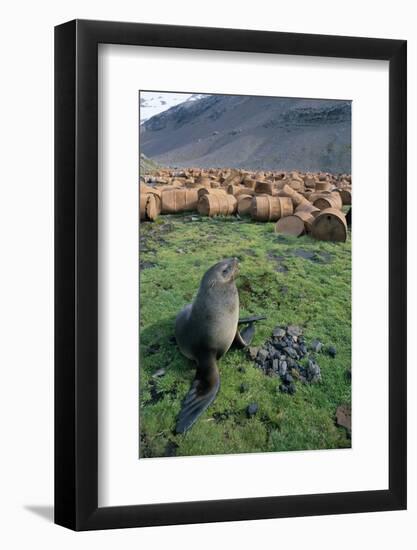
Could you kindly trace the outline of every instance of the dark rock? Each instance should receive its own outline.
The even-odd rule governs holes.
[[[288,346],[284,348],[284,350],[287,354],[287,355],[293,359],[298,359],[299,357],[297,351],[291,347]]]
[[[274,340],[273,344],[275,348],[275,349],[279,350],[283,350],[286,346],[286,342],[285,344],[282,340]]]
[[[259,362],[263,363],[268,357],[268,351],[264,349],[260,349],[257,354],[256,358]]]
[[[318,353],[321,351],[323,344],[318,340],[316,339],[311,342],[310,348],[314,353]]]
[[[258,409],[259,408],[257,403],[252,403],[247,407],[246,411],[247,417],[250,418],[254,416],[257,413]]]
[[[287,372],[287,362],[285,361],[280,361],[279,364],[279,369],[278,371],[280,376],[283,377]]]
[[[319,365],[314,361],[310,359],[308,362],[308,366],[306,371],[307,377],[306,375],[307,380],[311,383],[315,383],[320,381],[321,379],[321,373]]]
[[[275,327],[272,333],[273,336],[277,338],[281,338],[285,336],[286,332],[285,330],[278,326],[279,327]]]
[[[296,393],[296,387],[294,383],[290,383],[287,387],[288,388],[288,392],[291,396],[292,395]]]
[[[296,362],[293,358],[289,357],[287,357],[286,360],[287,364],[289,368],[293,368],[296,364]]]
[[[248,384],[244,383],[241,384],[239,389],[240,393],[243,393],[247,392],[249,388]]]
[[[283,393],[288,393],[288,387],[286,385],[282,384],[279,387],[279,391]]]
[[[245,373],[246,371],[244,367],[240,366],[239,366],[237,370],[242,373]]]
[[[329,346],[327,349],[327,353],[333,358],[335,357],[337,352],[335,347],[333,346]]]
[[[289,325],[287,328],[287,332],[290,336],[297,337],[301,336],[302,332],[302,330],[299,326],[295,325]]]
[[[279,368],[279,363],[278,359],[273,359],[272,364],[272,368],[274,372],[278,372]]]
[[[290,373],[287,373],[282,377],[282,381],[287,385],[293,382],[293,378]]]
[[[300,355],[304,356],[305,355],[307,354],[307,349],[304,343],[301,343],[299,347],[299,351]]]

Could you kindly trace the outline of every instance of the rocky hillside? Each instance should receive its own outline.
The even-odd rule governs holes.
[[[160,164],[167,166],[230,167],[251,169],[344,172],[351,173],[351,101],[317,100],[225,95],[210,95],[192,102],[185,102],[150,118],[140,128],[141,152]]]
[[[160,168],[158,164],[154,161],[148,158],[142,153],[140,155],[140,173],[143,174],[151,174],[156,171]]]

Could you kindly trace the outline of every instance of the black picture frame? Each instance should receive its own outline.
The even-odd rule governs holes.
[[[406,111],[406,40],[396,40],[241,30],[79,20],[74,20],[55,27],[55,523],[76,530],[85,530],[317,515],[406,509]],[[98,325],[98,63],[98,43],[264,53],[380,60],[389,61],[389,342],[396,344],[389,347],[389,489],[383,490],[286,496],[112,507],[98,507],[98,352],[97,347]]]

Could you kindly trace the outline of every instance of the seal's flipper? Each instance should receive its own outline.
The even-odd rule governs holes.
[[[214,400],[219,389],[220,383],[219,374],[214,355],[208,359],[199,362],[197,369],[196,377],[193,382],[190,389],[183,402],[181,410],[178,417],[175,431],[178,433],[183,433],[189,429]]]
[[[250,323],[249,325],[242,330],[240,332],[241,337],[244,343],[245,343],[245,347],[250,345],[251,342],[253,338],[255,331],[255,327],[254,323]]]
[[[242,349],[247,347],[251,344],[255,331],[255,327],[254,322],[259,321],[266,319],[266,316],[260,315],[262,316],[254,316],[238,319],[238,325],[247,324],[248,326],[241,330],[237,329],[235,337],[233,342],[233,346],[238,349]]]
[[[262,315],[258,316],[252,316],[244,318],[242,318],[238,320],[238,324],[243,324],[250,323],[267,319],[267,317]]]
[[[254,334],[255,330],[253,323],[251,323],[240,332],[238,328],[235,336],[232,346],[237,349],[243,349],[250,345]]]

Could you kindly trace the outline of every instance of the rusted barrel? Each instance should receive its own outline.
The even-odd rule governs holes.
[[[323,180],[319,179],[319,181],[316,181],[315,188],[315,190],[319,192],[322,191],[326,191],[330,189],[330,184],[328,180],[327,179]]]
[[[148,193],[140,193],[140,220],[144,221],[145,220],[154,221],[157,217],[159,213],[157,202],[157,198],[154,194]]]
[[[316,207],[311,203],[307,202],[302,204],[295,209],[295,213],[301,212],[305,212],[310,214],[314,217],[315,217],[320,213],[320,209]]]
[[[140,193],[139,199],[140,219],[141,220],[146,220],[147,217],[146,212],[146,206],[150,195],[146,193]]]
[[[293,180],[299,180],[302,184],[304,180],[303,179],[301,175],[298,171],[291,171],[289,174],[289,178]]]
[[[200,175],[200,176],[195,179],[197,180],[195,180],[198,187],[202,187],[211,188],[211,180],[209,177],[202,175]]]
[[[218,188],[205,188],[203,187],[198,189],[198,199],[199,199],[204,195],[209,195],[207,194],[214,195],[223,195],[227,194],[227,193],[226,189],[220,187]]]
[[[289,197],[284,197],[278,196],[280,197],[277,197],[280,203],[281,209],[281,217],[284,217],[292,215],[294,210],[293,202],[291,198]]]
[[[237,210],[238,214],[242,216],[245,215],[250,215],[252,206],[253,195],[246,194],[242,194],[237,196]]]
[[[253,197],[251,208],[251,215],[254,220],[259,221],[276,221],[280,218],[293,214],[293,207],[292,200],[288,197],[271,196],[266,194],[264,195],[257,195]]]
[[[315,188],[315,181],[314,176],[310,175],[306,175],[304,178],[304,185],[306,188],[313,189]]]
[[[180,188],[182,189],[172,189],[164,190],[161,195],[161,213],[166,214],[195,210],[197,209],[198,195],[198,190],[196,189]]]
[[[259,221],[277,221],[281,216],[281,204],[278,197],[266,194],[264,195],[254,196],[251,206],[251,215],[254,220]]]
[[[160,189],[148,185],[142,182],[140,184],[140,193],[150,193],[160,198],[161,197],[161,193]]]
[[[247,188],[254,190],[256,183],[257,182],[253,179],[249,177],[244,177],[242,181],[242,184]]]
[[[173,187],[181,188],[185,186],[186,179],[182,178],[172,178],[170,181],[170,185],[175,186]]]
[[[157,185],[153,188],[158,191],[162,194],[164,192],[168,190],[174,190],[178,189],[178,187],[170,185]]]
[[[346,241],[347,235],[347,225],[345,216],[341,211],[333,208],[329,208],[321,211],[315,219],[312,225],[312,236],[318,240],[342,242]]]
[[[343,206],[344,205],[351,205],[352,203],[351,189],[347,188],[341,188],[339,191]]]
[[[302,204],[308,202],[306,198],[302,195],[293,189],[288,185],[284,185],[284,187],[279,191],[279,195],[282,196],[289,197],[293,201],[294,207],[297,207]]]
[[[301,195],[309,201],[310,201],[310,198],[312,194],[312,192],[309,188],[308,190],[306,190],[300,193]]]
[[[195,179],[191,177],[189,177],[185,180],[184,185],[186,187],[191,188],[195,188],[197,185]]]
[[[212,179],[211,182],[211,188],[213,189],[220,188],[221,186],[221,185],[220,181],[216,179]]]
[[[295,236],[301,236],[305,232],[305,228],[304,221],[299,217],[295,215],[289,215],[291,216],[284,217],[278,220],[275,226],[275,232],[277,233]]]
[[[233,170],[224,180],[224,184],[227,188],[228,185],[238,185],[242,182],[242,178],[241,174],[237,171]]]
[[[237,196],[242,194],[249,195],[254,195],[254,190],[250,188],[242,187],[244,186],[229,185],[227,188],[227,193]]]
[[[280,181],[286,178],[286,173],[284,172],[276,172],[275,174],[274,172],[274,177],[275,181]]]
[[[298,192],[303,190],[304,188],[304,183],[302,180],[293,178],[294,179],[290,179],[287,181],[287,185],[293,189],[293,190]]]
[[[328,208],[335,208],[341,210],[342,208],[342,200],[341,195],[337,192],[333,192],[328,194],[323,194],[318,197],[314,200],[313,205],[321,210],[324,210]]]
[[[271,181],[257,180],[255,186],[255,193],[258,194],[262,194],[275,195],[277,192],[277,184]]]
[[[237,199],[232,195],[224,193],[223,195],[207,194],[201,196],[198,202],[197,208],[200,215],[212,217],[219,215],[223,215],[225,216],[234,214],[236,212],[237,204]]]
[[[315,218],[314,217],[311,212],[309,212],[305,210],[299,210],[294,213],[294,216],[296,216],[302,220],[304,224],[305,230],[305,232],[310,233],[311,233],[313,223]]]

